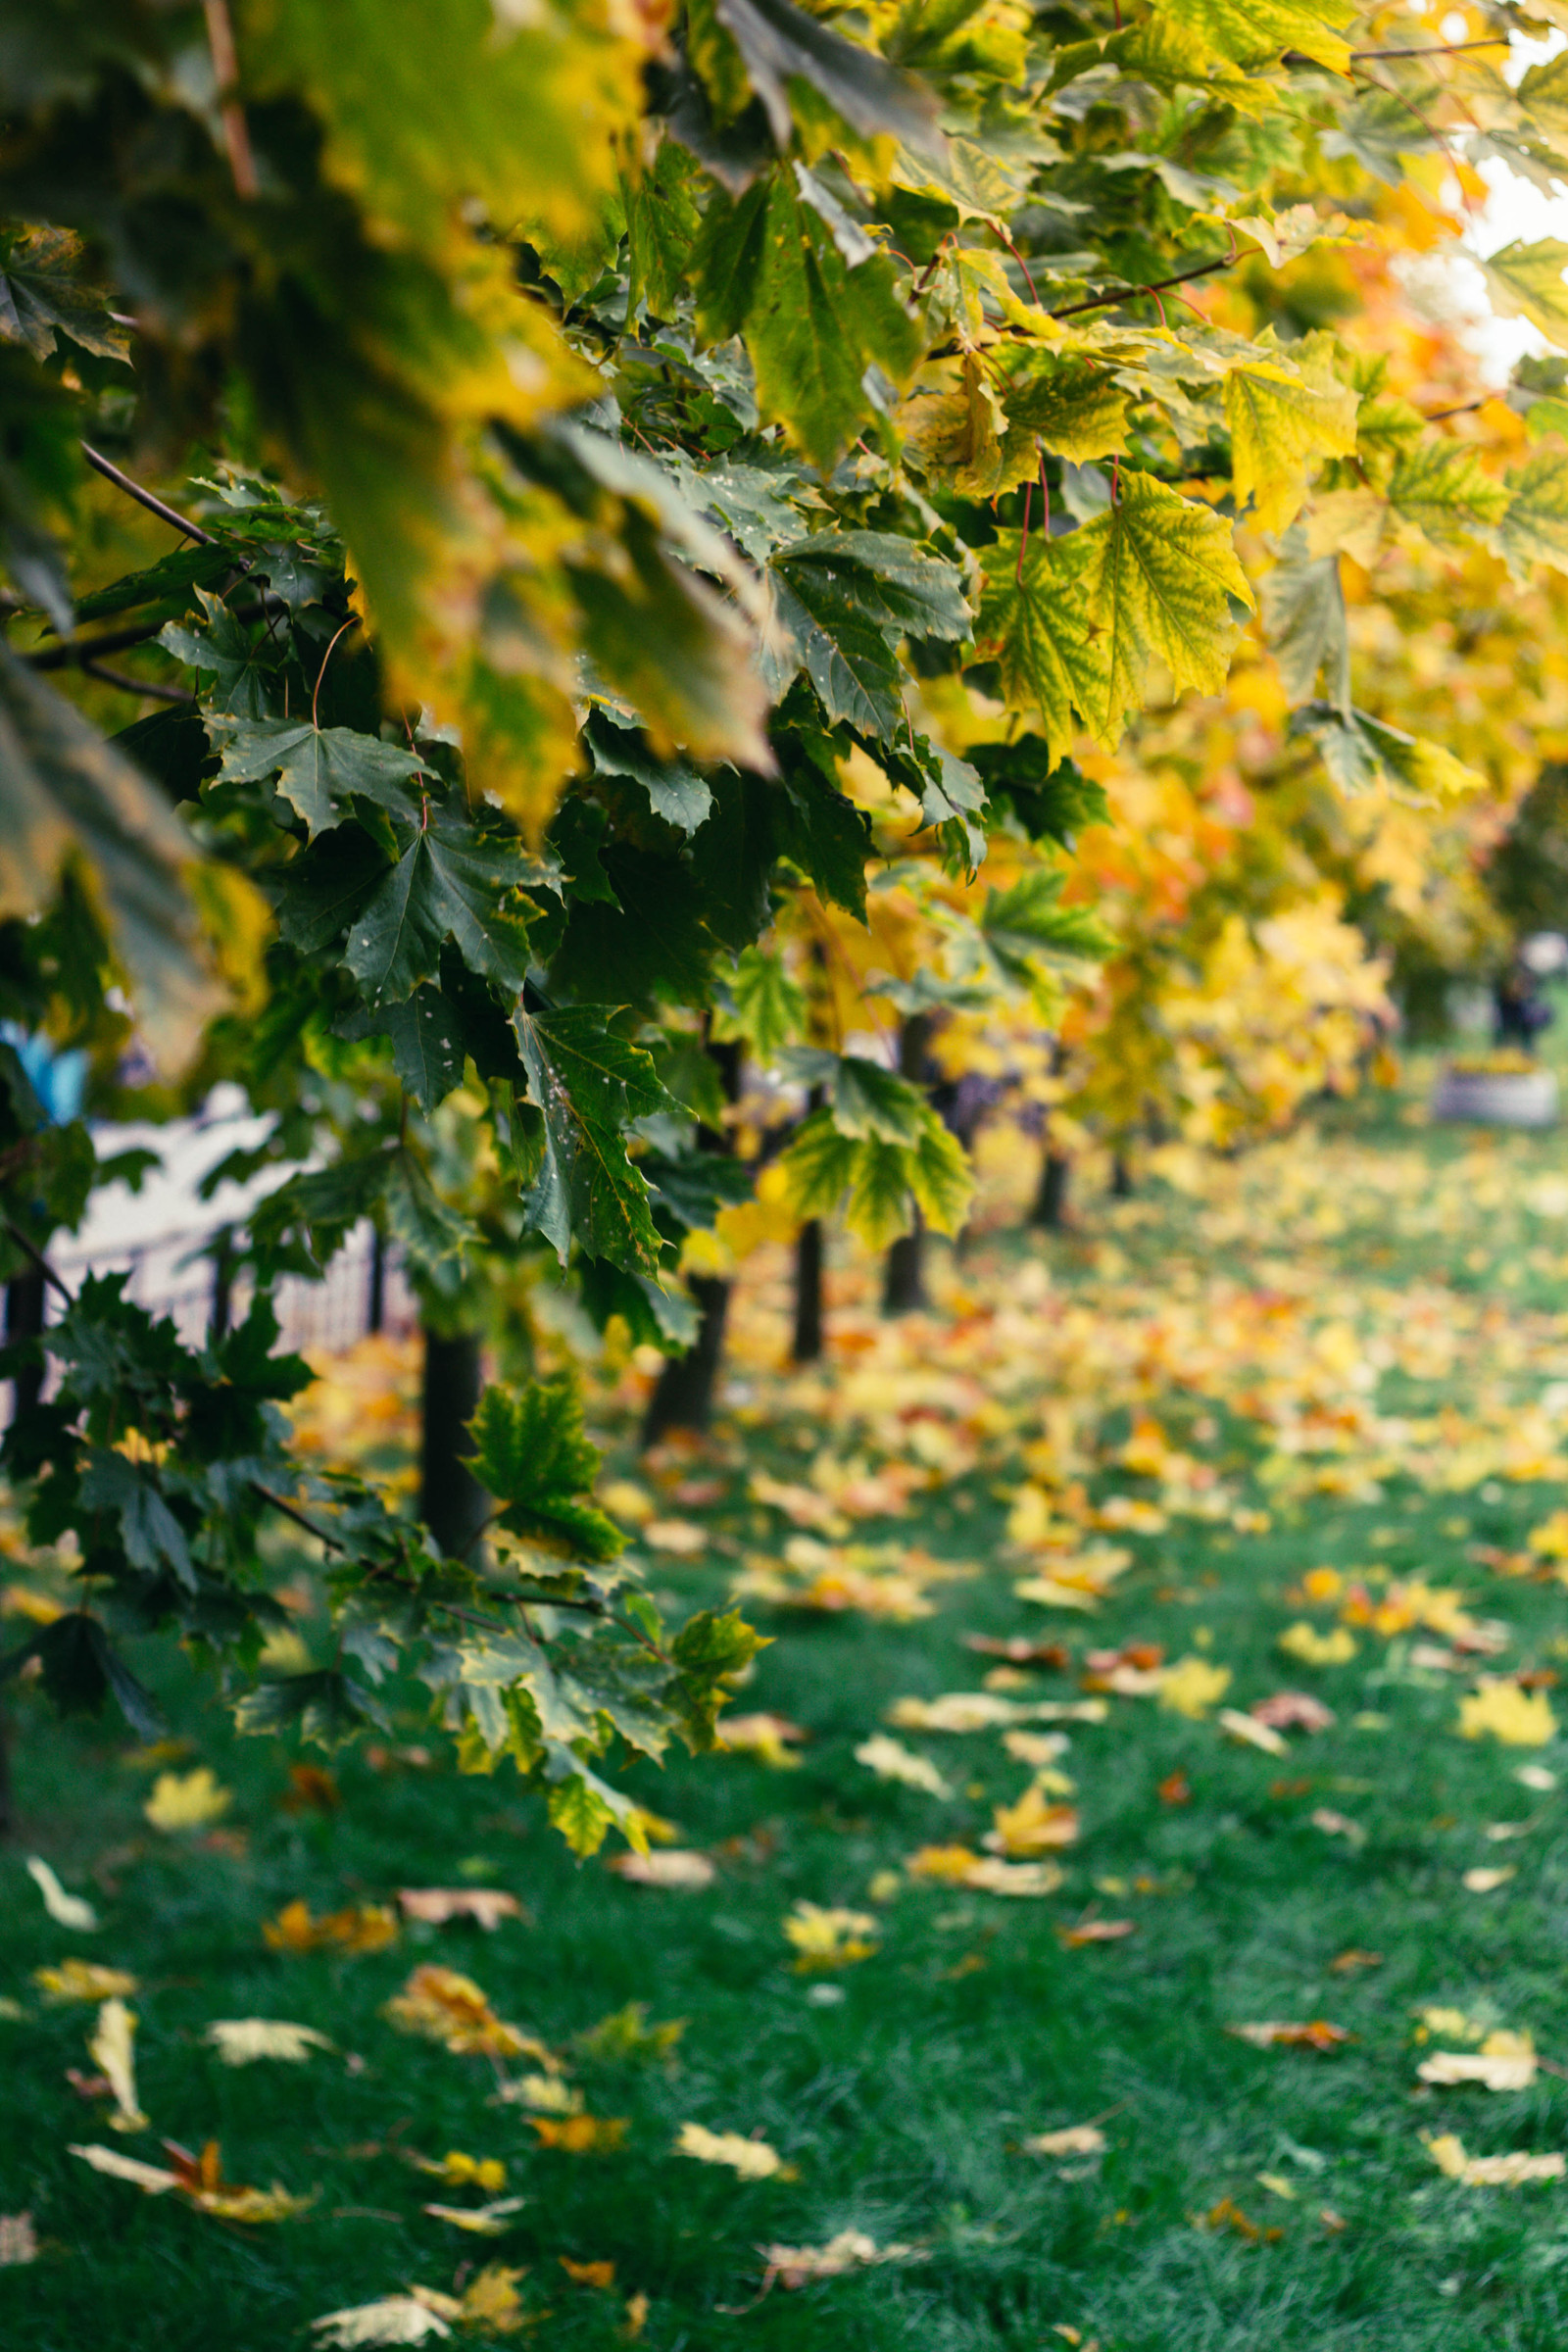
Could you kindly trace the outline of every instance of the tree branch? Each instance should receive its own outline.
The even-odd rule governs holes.
[[[83,440],[80,444],[83,456],[91,467],[151,513],[199,544],[218,547],[220,543],[214,535],[184,517],[165,502],[134,480]]]
[[[51,1287],[70,1304],[74,1302],[74,1296],[42,1252],[12,1219],[4,1220],[4,1228],[8,1236],[32,1263],[42,1276],[46,1284]]]
[[[113,669],[83,654],[78,664],[83,672],[125,692],[174,705],[194,708],[198,702],[198,696],[184,690],[136,678],[124,672]]]
[[[1105,307],[1114,307],[1145,296],[1154,296],[1232,267],[1241,255],[1234,252],[1162,280],[1098,296],[1049,313],[1050,318],[1060,319]]]

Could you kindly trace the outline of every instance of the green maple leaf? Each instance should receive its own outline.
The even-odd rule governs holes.
[[[545,870],[509,840],[480,834],[453,809],[431,805],[407,850],[385,876],[354,923],[343,957],[368,997],[377,1003],[399,1003],[436,971],[443,943],[452,938],[468,968],[514,996],[521,991],[528,964],[526,917],[509,903],[523,884],[540,881]]]
[[[519,1002],[511,1019],[527,1076],[527,1099],[543,1116],[545,1143],[541,1170],[524,1205],[528,1220],[549,1240],[564,1264],[574,1237],[588,1256],[606,1259],[629,1271],[653,1274],[657,1267],[660,1242],[652,1221],[647,1186],[628,1158],[622,1130],[629,1121],[667,1107],[668,1101],[649,1055],[609,1029],[610,1008],[581,1006],[531,1015]]]
[[[1281,544],[1280,559],[1262,584],[1261,601],[1265,633],[1289,701],[1294,706],[1312,700],[1319,672],[1326,668],[1329,698],[1347,711],[1349,705],[1349,651],[1345,602],[1337,553],[1313,559],[1306,552],[1305,532],[1296,528]]]
[[[680,291],[702,229],[702,217],[695,200],[696,168],[693,157],[667,136],[659,146],[652,165],[634,179],[622,179],[622,193],[628,240],[628,317],[634,316],[639,300],[645,301],[651,317],[667,320],[675,316]]]
[[[1061,872],[1041,866],[1027,871],[1004,892],[988,891],[980,925],[985,944],[1006,978],[1033,988],[1041,965],[1075,966],[1110,954],[1115,942],[1090,908],[1081,906],[1063,906],[1059,900],[1065,877]]]
[[[1562,274],[1568,263],[1568,243],[1548,237],[1529,244],[1516,240],[1481,262],[1494,311],[1506,318],[1525,317],[1559,348],[1568,348],[1568,290]]]
[[[1287,51],[1298,51],[1338,73],[1347,72],[1350,54],[1348,45],[1328,27],[1348,23],[1355,13],[1348,0],[1318,0],[1315,6],[1303,0],[1162,0],[1155,17],[1165,18],[1200,44],[1205,56],[1234,67],[1252,68],[1273,64]]]
[[[1065,757],[1081,728],[1106,700],[1109,674],[1104,650],[1093,626],[1089,589],[1089,544],[1083,529],[1052,538],[1037,531],[1020,553],[1020,534],[1004,532],[979,556],[985,582],[976,629],[977,653],[996,660],[1002,696],[1011,709],[1037,709],[1053,765]]]
[[[1559,145],[1568,134],[1568,53],[1560,52],[1541,64],[1531,66],[1519,82],[1516,92],[1517,102],[1526,115]]]
[[[423,762],[410,751],[348,728],[318,728],[310,722],[279,718],[257,719],[210,716],[209,731],[223,745],[220,781],[237,783],[276,777],[276,789],[304,820],[312,838],[342,823],[352,812],[352,797],[359,795],[403,815],[412,806],[407,781],[422,772]]]
[[[52,226],[11,226],[0,233],[0,339],[23,344],[41,363],[54,355],[60,334],[96,356],[129,363],[129,333],[109,317],[109,296],[82,283],[78,271],[83,242],[74,231]]]
[[[749,1044],[763,1066],[771,1062],[779,1051],[800,1035],[807,1020],[807,1002],[803,990],[791,979],[780,956],[754,946],[741,953],[729,986],[734,1010],[726,1025]]]
[[[1127,395],[1104,369],[1075,359],[1052,363],[1032,376],[1015,375],[1005,389],[1004,397],[1009,429],[1005,440],[1006,468],[1017,482],[1028,478],[1034,467],[1022,459],[1037,439],[1046,449],[1076,465],[1126,452]]]
[[[1122,472],[1118,501],[1077,534],[1087,542],[1085,582],[1091,622],[1102,633],[1098,648],[1104,660],[1102,694],[1086,713],[1092,733],[1108,749],[1119,740],[1127,710],[1141,704],[1150,663],[1158,659],[1178,691],[1218,692],[1224,685],[1237,627],[1229,613],[1229,598],[1250,607],[1252,594],[1234,552],[1229,524],[1207,507],[1184,499],[1148,474]]]
[[[767,1642],[733,1609],[725,1612],[702,1611],[687,1621],[674,1638],[669,1650],[679,1677],[674,1697],[683,1717],[683,1735],[694,1751],[712,1747],[717,1715],[729,1696],[726,1680],[744,1669]]]
[[[1500,542],[1512,575],[1523,580],[1534,563],[1544,563],[1560,571],[1568,570],[1568,458],[1561,450],[1537,449],[1523,466],[1507,476],[1509,503],[1501,520]]]
[[[172,656],[214,683],[207,708],[215,713],[261,719],[269,713],[268,674],[277,667],[278,654],[264,635],[253,640],[220,598],[197,585],[193,591],[205,616],[206,627],[198,631],[172,620],[159,634],[158,640]]]
[[[1510,496],[1504,484],[1484,472],[1471,452],[1460,444],[1432,437],[1402,454],[1395,466],[1388,487],[1389,501],[1405,521],[1413,523],[1438,547],[1463,547],[1478,536],[1486,537],[1506,513]]]
[[[606,1563],[624,1549],[625,1536],[590,1498],[600,1464],[599,1450],[585,1436],[581,1396],[568,1374],[521,1389],[493,1386],[485,1391],[470,1427],[475,1449],[469,1463],[483,1488],[504,1506],[499,1524],[523,1541],[564,1557]]]
[[[1293,522],[1305,497],[1310,469],[1322,459],[1352,454],[1356,447],[1357,395],[1348,385],[1310,382],[1293,368],[1269,363],[1237,368],[1225,378],[1225,411],[1232,437],[1232,476],[1238,512],[1251,499],[1258,526],[1275,532]]]

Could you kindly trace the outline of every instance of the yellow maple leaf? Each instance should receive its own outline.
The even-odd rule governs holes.
[[[1558,1726],[1544,1691],[1526,1691],[1515,1682],[1500,1680],[1487,1683],[1460,1700],[1458,1728],[1461,1737],[1474,1740],[1490,1735],[1505,1745],[1542,1745],[1553,1740]]]
[[[880,1924],[870,1915],[840,1907],[826,1907],[803,1900],[795,1903],[792,1914],[783,1924],[784,1934],[796,1950],[795,1968],[802,1972],[845,1966],[873,1956],[879,1948]]]
[[[152,1826],[167,1835],[202,1827],[225,1814],[232,1801],[232,1791],[220,1787],[211,1769],[203,1765],[184,1775],[168,1772],[159,1774],[152,1792],[142,1807],[146,1818]]]
[[[682,2126],[675,2144],[676,2152],[707,2163],[727,2166],[742,2180],[759,2180],[777,2175],[785,2169],[777,2151],[763,2140],[751,2138],[734,2132],[715,2133],[690,2121]]]
[[[129,1997],[138,1991],[137,1978],[123,1971],[71,1957],[54,1967],[44,1967],[33,1972],[33,1981],[51,2001],[81,2001],[100,2002],[113,1997]]]
[[[1197,1720],[1200,1719],[1223,1697],[1231,1683],[1232,1674],[1229,1668],[1214,1665],[1194,1653],[1162,1670],[1157,1701],[1163,1709]]]

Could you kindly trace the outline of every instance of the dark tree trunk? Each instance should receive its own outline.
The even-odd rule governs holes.
[[[823,1305],[824,1231],[820,1220],[812,1219],[801,1227],[796,1246],[792,1361],[798,1364],[818,1360],[823,1352]]]
[[[1133,1198],[1135,1189],[1129,1163],[1121,1152],[1113,1154],[1110,1189],[1112,1198],[1120,1200]]]
[[[892,1242],[886,1254],[883,1298],[883,1314],[889,1316],[927,1309],[929,1301],[924,1283],[924,1250],[926,1230],[923,1218],[916,1209],[913,1230]]]
[[[1052,1231],[1061,1230],[1066,1221],[1066,1205],[1071,1163],[1069,1157],[1048,1150],[1043,1161],[1038,1191],[1030,1218],[1030,1225]]]
[[[228,1336],[231,1322],[234,1252],[231,1233],[225,1229],[215,1243],[213,1252],[213,1285],[210,1315],[210,1342],[216,1346]]]
[[[367,1303],[367,1329],[368,1334],[375,1335],[383,1330],[385,1311],[385,1281],[386,1257],[384,1237],[379,1227],[374,1227],[372,1233]]]
[[[730,1294],[729,1282],[715,1277],[691,1275],[687,1282],[700,1310],[699,1332],[693,1346],[684,1355],[665,1358],[647,1410],[642,1435],[644,1446],[654,1446],[672,1430],[706,1431],[710,1422]]]
[[[5,1336],[8,1344],[40,1337],[44,1327],[46,1293],[42,1268],[28,1264],[5,1286]],[[40,1398],[44,1375],[42,1359],[18,1371],[13,1379],[15,1412],[29,1410]]]
[[[715,1276],[688,1276],[688,1286],[700,1309],[699,1331],[692,1347],[683,1356],[666,1358],[647,1407],[642,1434],[644,1447],[655,1445],[672,1430],[706,1431],[711,1421],[731,1284]],[[738,1043],[709,1043],[706,1050],[717,1067],[725,1101],[732,1103],[740,1097],[741,1048]],[[700,1125],[696,1133],[700,1150],[726,1154],[734,1152],[731,1133]]]
[[[925,1309],[929,1303],[924,1284],[925,1229],[923,1218],[916,1207],[912,1231],[892,1242],[885,1260],[883,1313],[890,1316]],[[900,1027],[899,1074],[909,1083],[924,1089],[931,1029],[930,1014],[917,1013],[906,1016]]]
[[[422,1408],[420,1515],[443,1552],[461,1555],[482,1526],[488,1510],[487,1496],[464,1458],[473,1447],[468,1429],[483,1389],[479,1335],[468,1330],[448,1338],[426,1324],[424,1331],[424,1367]]]

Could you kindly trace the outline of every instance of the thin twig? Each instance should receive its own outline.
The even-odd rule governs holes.
[[[70,1304],[74,1303],[74,1296],[44,1255],[14,1221],[6,1218],[5,1231],[14,1244],[21,1249],[51,1287]]]
[[[319,694],[326,667],[336,644],[343,634],[357,623],[359,615],[352,612],[349,617],[338,629],[330,641],[318,670],[312,701],[312,727],[318,727],[318,707]]]
[[[1425,421],[1441,421],[1456,416],[1476,412],[1488,405],[1487,400],[1477,400],[1469,403],[1436,412],[1423,413]]]
[[[1040,303],[1039,293],[1025,258],[1012,241],[1003,233],[1003,241],[1018,265],[1029,287],[1031,297],[1038,308]]]
[[[1369,49],[1349,52],[1352,61],[1411,58],[1461,53],[1468,51],[1510,46],[1510,36],[1494,36],[1462,42],[1436,44],[1415,48]]]
[[[103,663],[82,655],[78,664],[85,673],[125,692],[178,706],[195,706],[199,699],[194,693],[158,683],[140,680],[126,673],[115,670]]]
[[[226,0],[204,0],[209,42],[220,101],[220,118],[236,192],[245,200],[253,200],[259,191],[245,115],[237,97],[238,68],[234,39]]]
[[[200,544],[215,546],[220,544],[215,536],[191,521],[129,476],[83,440],[80,444],[83,455],[90,466],[146,509],[182,533]]]
[[[1059,309],[1049,314],[1054,318],[1059,319],[1101,308],[1118,306],[1144,296],[1155,295],[1232,267],[1240,255],[1232,253],[1162,280],[1104,294]]]
[[[319,1527],[294,1505],[256,1481],[250,1481],[251,1491],[261,1499],[293,1521],[328,1548],[344,1553],[349,1548],[340,1539]]]

